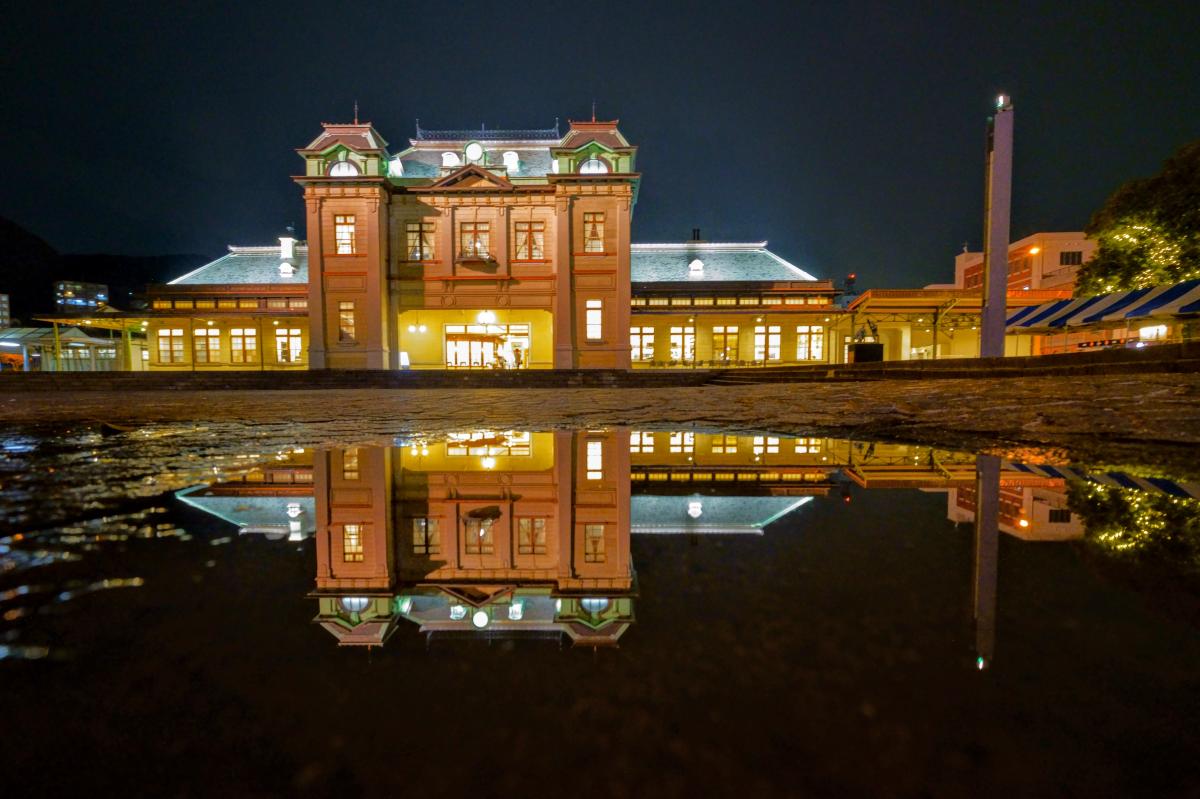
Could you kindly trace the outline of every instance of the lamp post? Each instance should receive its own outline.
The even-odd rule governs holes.
[[[1010,232],[1011,193],[1013,149],[1013,107],[1010,96],[1000,95],[997,100],[996,113],[987,120],[986,183],[984,234],[983,302],[980,347],[981,357],[1000,357],[1004,355],[1004,340],[1007,312],[1008,251]]]

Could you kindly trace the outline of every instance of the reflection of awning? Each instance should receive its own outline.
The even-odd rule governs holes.
[[[1008,462],[1005,468],[1060,479],[1085,481],[1112,487],[1126,488],[1155,493],[1160,493],[1182,498],[1200,498],[1200,483],[1180,483],[1162,478],[1133,476],[1123,472],[1112,472],[1096,473],[1068,467],[1039,466]]]
[[[1144,288],[1069,300],[1060,300],[1020,310],[1007,319],[1007,332],[1013,333],[1061,330],[1086,325],[1172,317],[1200,313],[1200,278],[1171,285]]]

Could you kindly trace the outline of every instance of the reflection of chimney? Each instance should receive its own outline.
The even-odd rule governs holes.
[[[692,234],[691,241],[697,242],[701,241],[700,234],[700,228],[696,227],[692,229]]]
[[[295,249],[296,239],[289,235],[280,238],[280,260],[292,260],[295,256]]]

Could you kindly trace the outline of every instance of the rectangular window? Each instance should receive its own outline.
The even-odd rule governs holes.
[[[630,453],[654,453],[655,434],[652,432],[646,432],[632,431],[630,439]]]
[[[692,303],[690,297],[672,297],[670,300],[670,306],[690,306]]]
[[[518,554],[545,554],[547,549],[546,544],[546,518],[517,518],[518,548]]]
[[[737,361],[739,356],[739,328],[735,326],[713,326],[713,359],[723,361]]]
[[[195,306],[193,300],[187,299],[189,300],[174,300],[174,307],[177,309],[191,309]]]
[[[195,302],[195,309],[210,309],[215,308],[215,301],[210,299],[197,299]]]
[[[606,563],[606,550],[603,524],[586,524],[584,530],[584,560],[588,563]]]
[[[362,562],[364,558],[364,549],[362,535],[362,526],[358,524],[344,524],[343,529],[343,562]]]
[[[494,519],[488,518],[480,518],[468,516],[465,520],[465,553],[478,555],[494,553]]]
[[[821,450],[821,440],[814,438],[799,438],[795,439],[794,450],[796,454],[818,454]]]
[[[193,332],[193,343],[195,363],[215,363],[219,361],[220,353],[220,346],[219,331],[212,328],[195,328]]]
[[[233,309],[237,307],[237,299],[220,299],[217,304],[218,308],[225,309]]]
[[[425,517],[413,518],[413,553],[417,555],[435,555],[440,554],[440,524],[438,519]]]
[[[1062,251],[1060,254],[1060,266],[1073,266],[1082,264],[1082,251]]]
[[[737,304],[737,297],[729,297],[716,297],[716,306],[732,306]]]
[[[756,436],[753,440],[753,451],[755,455],[768,454],[779,454],[779,439],[776,437],[768,437]]]
[[[269,298],[267,301],[267,309],[286,309],[288,304],[286,298]]]
[[[339,255],[352,255],[356,253],[355,215],[335,215],[334,219],[335,225],[335,252]]]
[[[160,329],[158,333],[159,363],[181,363],[185,360],[184,337],[184,329]]]
[[[460,227],[460,257],[471,259],[490,259],[490,222],[461,222]]]
[[[635,361],[651,361],[654,357],[654,327],[630,327],[631,358]]]
[[[673,432],[669,434],[669,451],[672,453],[680,453],[689,454],[694,453],[694,433],[690,432]]]
[[[1053,523],[1070,523],[1072,515],[1070,509],[1050,509],[1048,522]]]
[[[585,318],[586,338],[589,340],[598,340],[602,339],[603,317],[602,300],[596,299],[591,300],[586,300]]]
[[[164,309],[168,309],[172,308],[172,300],[156,300],[158,299],[152,301],[152,308],[156,310]]]
[[[671,361],[688,363],[695,360],[695,328],[692,326],[670,327],[670,340],[669,357]]]
[[[736,454],[738,450],[738,440],[736,435],[715,435],[712,439],[711,452],[714,454]]]
[[[585,212],[583,216],[584,238],[584,245],[583,252],[588,253],[605,253],[604,237],[605,214],[601,212]]]
[[[232,328],[231,333],[231,359],[233,363],[250,363],[257,360],[257,330],[253,328]]]
[[[275,330],[277,360],[281,363],[300,363],[302,350],[301,329],[279,328]]]
[[[818,325],[803,325],[796,328],[797,340],[797,360],[801,361],[812,360],[824,360],[824,354],[823,350],[824,336],[823,327]]]
[[[434,223],[425,221],[411,221],[406,223],[406,249],[408,261],[425,261],[434,259]]]
[[[758,305],[760,301],[758,297],[739,297],[738,300],[738,305],[747,306]]]
[[[648,306],[655,307],[667,306],[670,300],[666,297],[650,297],[648,300]]]
[[[258,309],[260,305],[259,299],[238,299],[238,308],[243,309]]]
[[[514,256],[515,260],[535,260],[544,258],[544,242],[545,222],[531,221],[533,222],[516,222],[514,233],[515,249]]]
[[[599,441],[587,441],[586,446],[586,476],[588,480],[599,480],[603,478],[603,442]]]
[[[358,480],[360,476],[359,465],[359,448],[344,449],[342,461],[343,480],[351,481]]]
[[[339,342],[355,342],[356,336],[355,302],[351,301],[341,301],[338,303],[339,313],[339,329],[338,338]]]
[[[775,361],[780,360],[781,334],[781,326],[755,326],[755,347],[754,360],[759,361]]]

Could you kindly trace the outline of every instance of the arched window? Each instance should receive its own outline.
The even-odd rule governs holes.
[[[456,167],[461,165],[461,160],[457,154],[453,152],[442,152],[442,167]]]
[[[503,153],[503,161],[507,171],[511,173],[519,170],[519,156],[517,152],[513,151],[507,151]]]
[[[353,162],[347,161],[336,161],[330,168],[328,174],[332,177],[351,177],[356,176],[360,173],[357,167]]]
[[[608,166],[600,159],[596,157],[592,157],[581,164],[579,170],[579,174],[601,174],[610,172]]]

